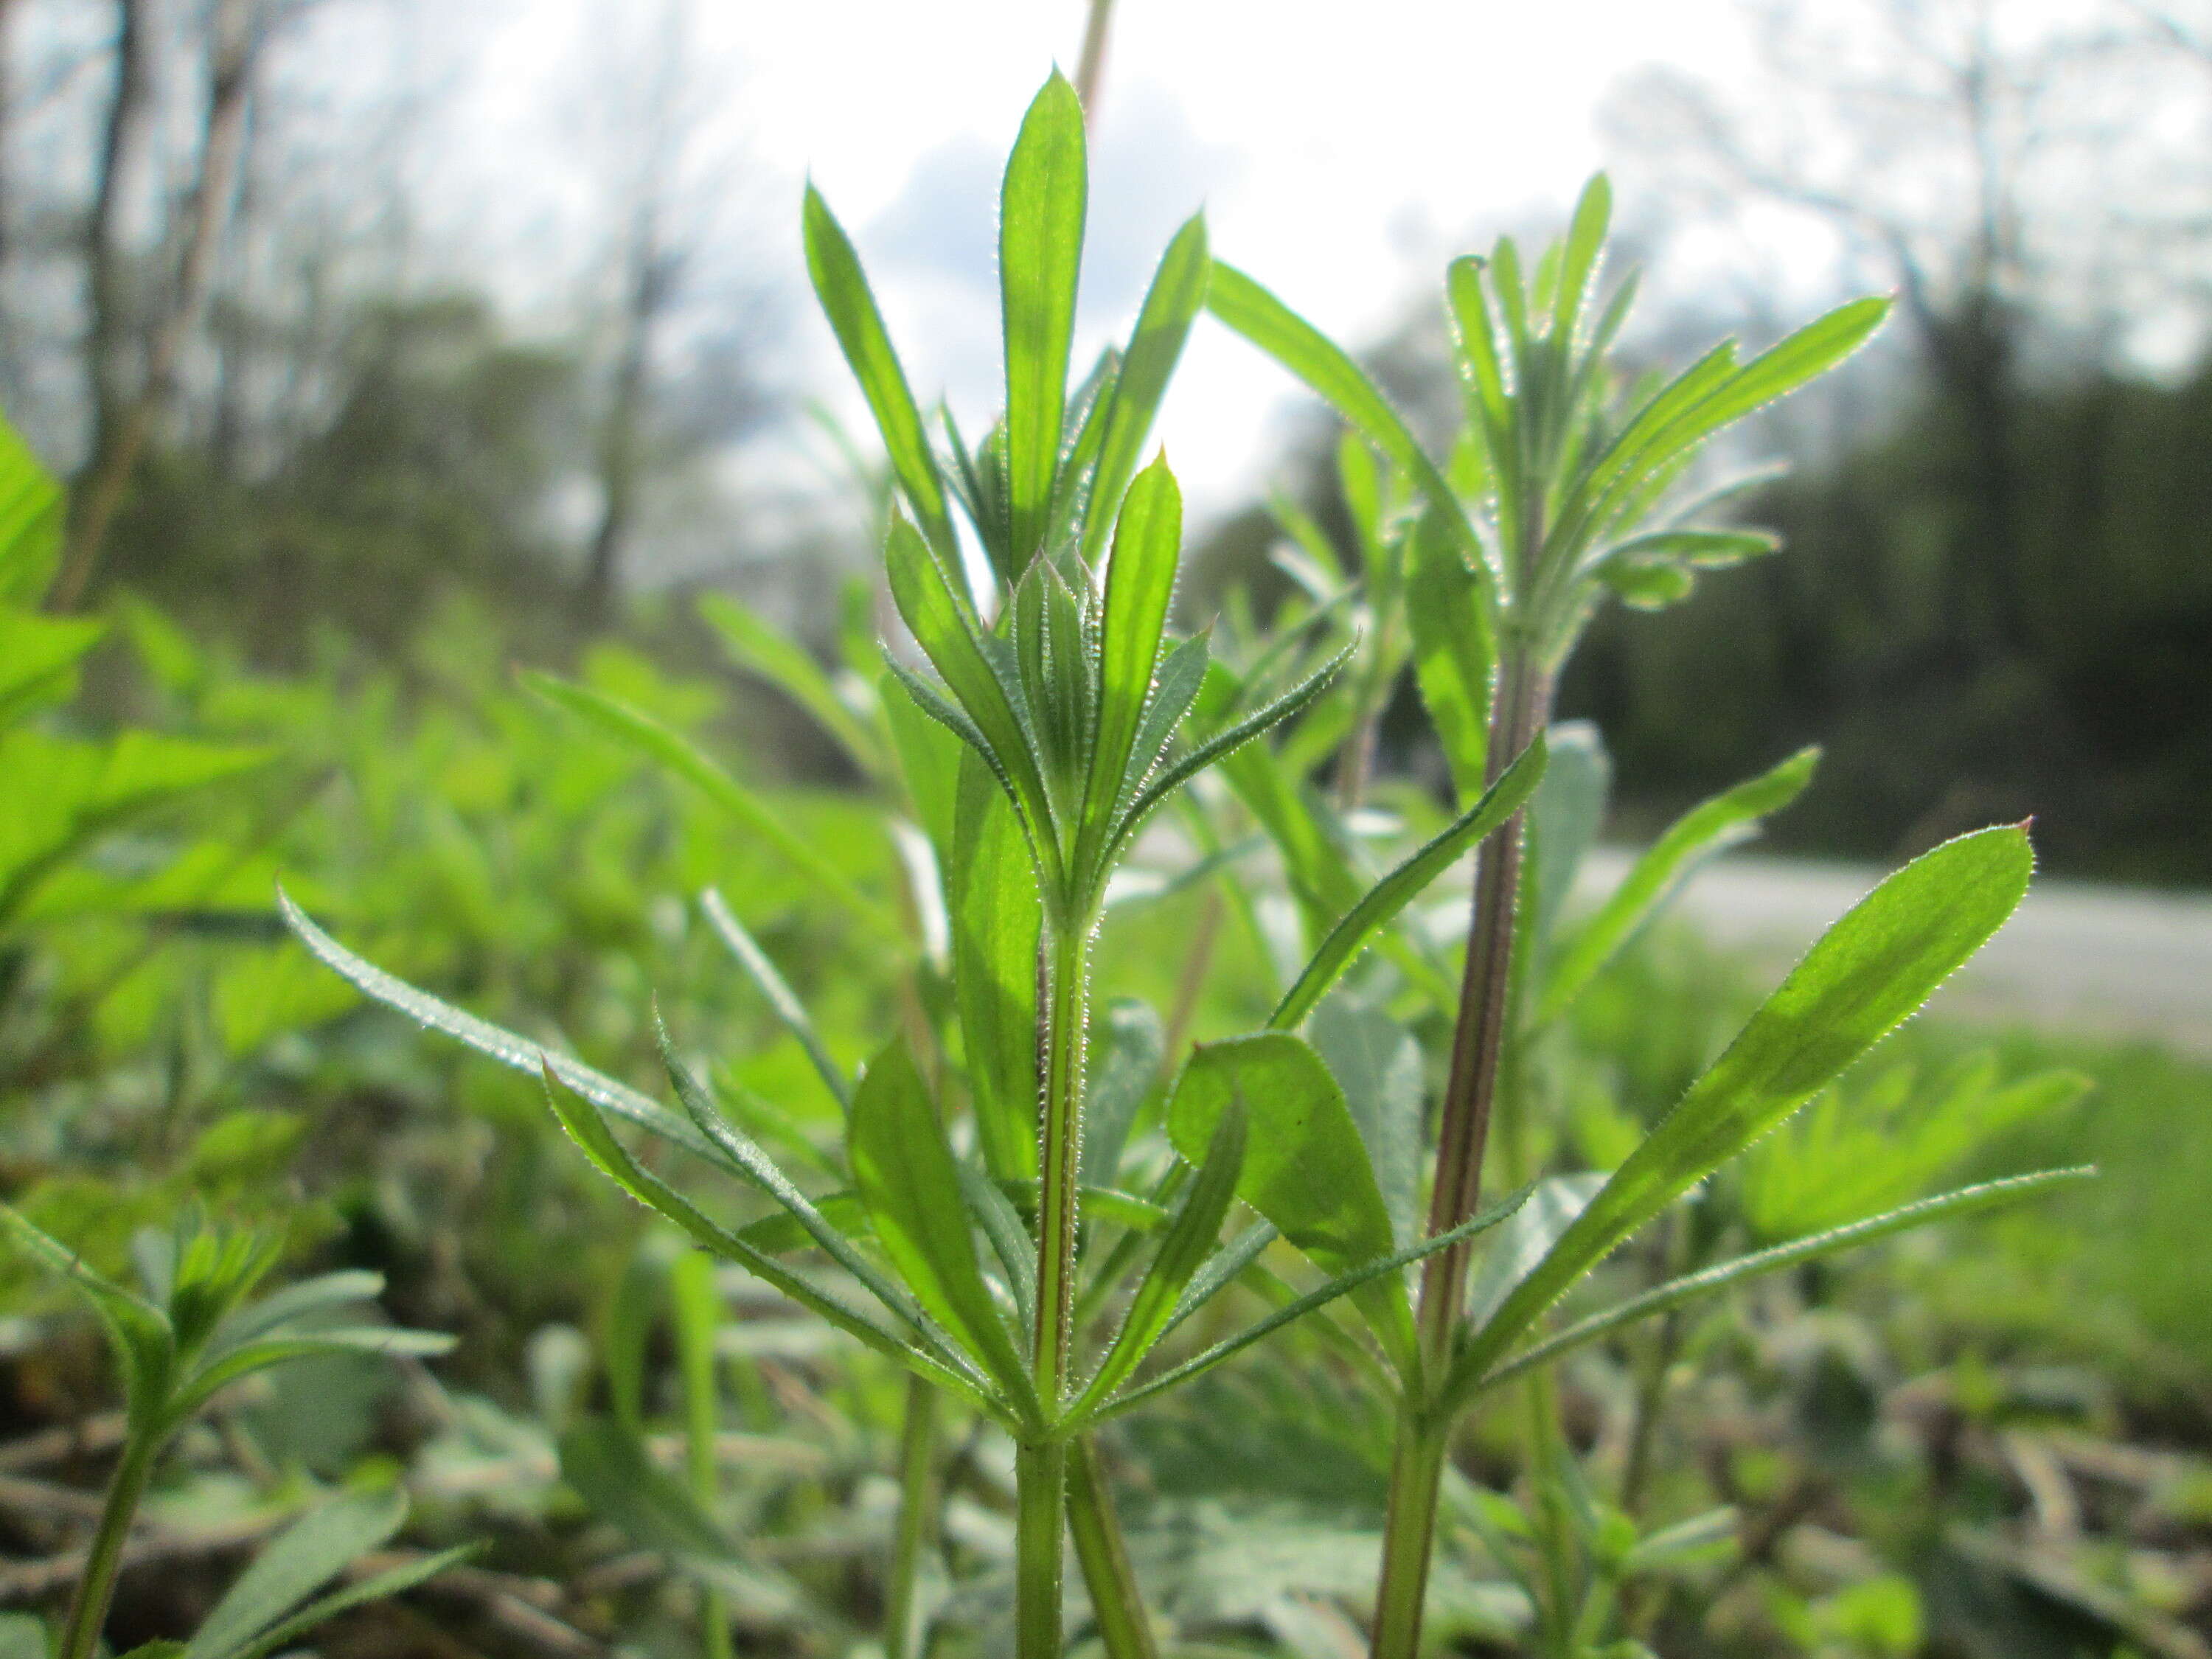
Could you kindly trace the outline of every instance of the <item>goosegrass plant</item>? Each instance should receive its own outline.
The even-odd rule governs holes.
[[[219,1228],[188,1208],[168,1232],[148,1229],[133,1243],[142,1287],[137,1291],[95,1272],[76,1253],[8,1206],[0,1206],[0,1229],[25,1254],[70,1284],[93,1307],[108,1339],[123,1387],[125,1436],[55,1650],[58,1659],[94,1659],[131,1527],[163,1455],[179,1433],[225,1389],[274,1367],[321,1355],[371,1353],[415,1357],[444,1352],[453,1342],[442,1334],[395,1328],[349,1311],[381,1293],[382,1278],[370,1272],[339,1272],[298,1281],[258,1300],[251,1298],[281,1254],[280,1238]],[[244,1659],[270,1651],[342,1607],[402,1589],[434,1575],[468,1553],[465,1547],[374,1576],[303,1620],[293,1603],[398,1528],[405,1504],[396,1493],[370,1507],[365,1530],[351,1523],[356,1512],[306,1520],[269,1549],[185,1650],[211,1659]]]
[[[1030,1659],[1060,1652],[1064,1534],[1075,1538],[1101,1635],[1115,1654],[1148,1653],[1152,1642],[1086,1431],[1104,1416],[1221,1362],[1290,1320],[1354,1295],[1402,1354],[1411,1334],[1397,1269],[1498,1219],[1474,1217],[1447,1239],[1404,1250],[1330,1237],[1329,1203],[1294,1220],[1291,1237],[1334,1276],[1252,1327],[1139,1385],[1137,1372],[1159,1342],[1231,1284],[1277,1236],[1264,1222],[1219,1244],[1231,1202],[1256,1186],[1313,1184],[1319,1170],[1248,1146],[1237,1061],[1194,1066],[1175,1095],[1182,1164],[1151,1195],[1114,1191],[1115,1137],[1084,1132],[1091,947],[1113,874],[1143,823],[1188,781],[1317,701],[1334,662],[1184,744],[1177,736],[1208,679],[1206,637],[1170,642],[1167,629],[1181,554],[1181,494],[1164,458],[1139,470],[1143,446],[1210,270],[1202,221],[1192,220],[1169,246],[1129,342],[1071,388],[1069,356],[1086,192],[1083,123],[1071,88],[1055,75],[1031,106],[1006,170],[1000,251],[1007,374],[1006,415],[970,449],[946,416],[945,449],[932,443],[848,239],[810,187],[804,228],[815,287],[882,431],[897,491],[884,552],[891,598],[933,676],[890,655],[877,731],[738,611],[717,618],[738,654],[772,672],[864,762],[896,753],[942,886],[918,883],[916,937],[874,900],[824,872],[823,890],[854,921],[910,956],[928,950],[928,911],[940,903],[976,1157],[963,1158],[948,1137],[939,1045],[923,1025],[893,1036],[854,1081],[830,1060],[802,1007],[725,901],[707,894],[703,913],[805,1047],[846,1113],[845,1191],[811,1199],[770,1161],[663,1038],[681,1113],[382,975],[287,906],[301,939],[367,992],[508,1062],[540,1070],[562,1122],[597,1166],[690,1235],[1006,1429],[1016,1444],[1015,1650]],[[1425,854],[1343,918],[1305,977],[1317,996],[1446,860],[1505,820],[1540,774],[1540,754],[1471,806]],[[541,681],[547,696],[620,732],[708,790],[802,869],[819,862],[738,782],[685,740],[608,698]],[[736,1230],[710,1218],[615,1137],[610,1116],[647,1127],[772,1197],[786,1217]],[[1085,1209],[1138,1241],[1100,1257],[1106,1281],[1078,1294]],[[1258,1041],[1300,1089],[1334,1089],[1303,1040],[1279,1033]],[[828,1289],[775,1255],[795,1245],[820,1249],[850,1285]],[[957,503],[981,557],[969,559],[950,515]],[[1104,1179],[1085,1194],[1086,1153]]]
[[[1634,298],[1634,276],[1601,289],[1611,190],[1601,174],[1584,190],[1566,234],[1527,270],[1511,239],[1450,265],[1445,295],[1466,416],[1448,458],[1435,459],[1353,360],[1249,276],[1217,261],[1207,289],[1209,310],[1303,380],[1395,468],[1418,516],[1404,535],[1402,592],[1418,682],[1462,793],[1492,782],[1550,726],[1558,674],[1596,605],[1607,597],[1656,610],[1686,599],[1700,573],[1774,551],[1777,538],[1713,516],[1771,471],[1698,480],[1698,458],[1729,428],[1849,356],[1881,323],[1886,300],[1849,302],[1746,362],[1726,340],[1672,377],[1622,374],[1613,351]],[[2020,1197],[2081,1170],[1963,1189],[1701,1269],[1546,1334],[1547,1312],[1618,1246],[1785,1118],[1910,1014],[1998,927],[2025,892],[2033,862],[2024,825],[1962,836],[1892,876],[1825,934],[1711,1067],[1609,1176],[1585,1182],[1570,1201],[1529,1206],[1470,1288],[1471,1246],[1455,1245],[1428,1259],[1419,1294],[1418,1365],[1404,1369],[1374,1635],[1376,1659],[1408,1659],[1418,1651],[1443,1468],[1460,1414],[1509,1380],[1529,1378],[1529,1454],[1537,1476],[1536,1568],[1523,1577],[1537,1611],[1537,1650],[1561,1656],[1601,1650],[1612,1598],[1592,1599],[1587,1564],[1604,1528],[1567,1477],[1541,1368],[1580,1345],[1746,1278],[1899,1230]],[[1538,799],[1479,851],[1431,1179],[1427,1233],[1443,1237],[1479,1212],[1494,1120],[1511,1184],[1533,1177],[1524,1060],[1531,1045],[1651,915],[1694,862],[1795,797],[1816,759],[1808,752],[1699,807],[1663,836],[1595,913],[1570,933],[1559,926],[1576,858],[1594,836],[1604,795],[1597,763],[1557,743]]]
[[[727,902],[709,890],[701,913],[810,1058],[843,1114],[842,1156],[823,1158],[775,1104],[710,1087],[661,1033],[678,1109],[390,977],[286,905],[300,939],[368,994],[542,1079],[555,1113],[593,1165],[708,1252],[734,1262],[912,1374],[887,1648],[909,1652],[911,1569],[925,1510],[934,1396],[998,1425],[1016,1448],[1012,1650],[1025,1659],[1060,1652],[1064,1534],[1073,1535],[1102,1642],[1115,1659],[1152,1653],[1155,1640],[1108,1497],[1093,1431],[1315,1312],[1393,1404],[1397,1432],[1373,1641],[1386,1659],[1416,1654],[1442,1475],[1456,1424],[1480,1398],[1528,1382],[1535,1644],[1564,1656],[1617,1643],[1618,1585],[1684,1540],[1637,1540],[1577,1493],[1541,1386],[1551,1360],[1758,1273],[2036,1191],[2071,1171],[1966,1188],[1701,1267],[1554,1329],[1548,1312],[1621,1243],[1781,1121],[1903,1019],[2001,923],[2026,888],[2033,858],[2021,827],[1960,837],[1893,876],[1825,935],[1717,1061],[1607,1176],[1542,1183],[1522,1060],[1697,860],[1790,799],[1811,770],[1805,755],[1692,812],[1593,915],[1568,927],[1563,896],[1603,802],[1592,744],[1551,724],[1552,685],[1591,609],[1608,593],[1650,607],[1682,598],[1698,571],[1768,551],[1771,538],[1710,520],[1742,481],[1698,493],[1680,488],[1711,438],[1853,350],[1881,320],[1881,301],[1848,305],[1746,363],[1724,344],[1671,380],[1631,381],[1611,356],[1633,284],[1595,300],[1608,199],[1601,179],[1527,282],[1511,242],[1449,273],[1469,420],[1449,458],[1434,461],[1353,362],[1241,272],[1212,259],[1196,218],[1170,243],[1127,343],[1076,379],[1070,358],[1088,184],[1081,110],[1056,75],[1031,104],[1007,165],[1000,206],[1006,408],[978,441],[923,416],[849,239],[811,185],[803,209],[809,273],[889,458],[884,576],[904,630],[878,678],[831,676],[740,606],[709,611],[735,655],[810,711],[882,793],[908,879],[902,905],[858,888],[690,739],[602,694],[541,679],[539,691],[689,777],[901,966],[896,1026],[855,1079],[831,1057],[803,1006]],[[1310,546],[1307,602],[1283,626],[1173,637],[1182,502],[1164,457],[1141,464],[1152,422],[1201,307],[1256,341],[1324,393],[1357,434],[1340,453],[1361,546],[1349,566]],[[1304,947],[1262,1029],[1181,1054],[1138,1019],[1091,1039],[1094,939],[1138,834],[1172,801],[1197,857],[1182,878],[1245,891],[1221,811],[1188,787],[1215,775],[1280,852]],[[1351,1071],[1336,992],[1370,950],[1455,1027],[1431,1177],[1419,1176],[1420,1122],[1384,1120]],[[1446,750],[1459,815],[1387,869],[1376,871],[1345,817],[1365,798],[1382,706],[1408,660]],[[630,1150],[617,1125],[644,1129],[774,1202],[775,1213],[740,1226],[700,1208],[684,1176]],[[1416,902],[1470,849],[1480,849],[1463,963],[1423,933]],[[1260,1288],[1273,1310],[1193,1354],[1168,1339],[1234,1283]],[[748,1130],[805,1157],[830,1185],[803,1191]],[[607,1495],[675,1482],[600,1458]],[[1131,1149],[1163,1060],[1157,1158]],[[1485,1164],[1495,1115],[1510,1179]],[[1277,1273],[1285,1249],[1312,1267],[1302,1285]],[[1239,1202],[1260,1219],[1220,1242]],[[1333,763],[1332,802],[1305,786]]]

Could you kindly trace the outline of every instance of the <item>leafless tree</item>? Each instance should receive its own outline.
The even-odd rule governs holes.
[[[2103,29],[2060,29],[1994,0],[1862,0],[1851,5],[1763,0],[1751,13],[1759,70],[1755,88],[1725,95],[1711,83],[1674,71],[1646,73],[1613,100],[1606,116],[1621,152],[1682,197],[1731,216],[1753,204],[1793,210],[1826,226],[1846,252],[1855,276],[1895,289],[1933,393],[1954,413],[1962,443],[1962,491],[1975,520],[1960,532],[1990,548],[2014,545],[2020,492],[2014,473],[2019,384],[2037,332],[2070,319],[2077,334],[2110,325],[2092,309],[2125,303],[2130,290],[2112,285],[2111,236],[2125,210],[2126,133],[2114,107],[2112,76],[2126,72],[2098,50]],[[1948,596],[1963,653],[1997,653],[2018,630],[2013,598],[1999,582],[1990,592]]]
[[[216,0],[209,21],[206,100],[195,178],[174,270],[144,337],[143,362],[133,384],[125,363],[126,343],[135,331],[125,284],[129,256],[123,237],[122,207],[131,170],[139,165],[151,116],[149,0],[118,0],[116,70],[88,239],[86,271],[91,319],[88,360],[94,419],[89,455],[73,492],[61,566],[49,603],[57,610],[73,610],[86,592],[106,533],[155,422],[173,391],[179,360],[202,316],[233,199],[256,62],[267,22],[256,0]]]

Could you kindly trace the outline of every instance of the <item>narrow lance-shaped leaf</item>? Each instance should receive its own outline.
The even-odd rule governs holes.
[[[1669,1281],[1573,1324],[1518,1353],[1480,1379],[1476,1389],[1486,1391],[1637,1321],[1668,1311],[1741,1282],[1920,1226],[2004,1206],[2095,1176],[2094,1166],[2077,1166],[1982,1183],[1905,1206],[1893,1211],[1741,1257]]]
[[[967,1162],[955,1162],[961,1193],[1002,1268],[1022,1328],[1033,1328],[1036,1306],[1036,1247],[1018,1211],[1002,1187],[986,1170]]]
[[[206,1653],[204,1659],[265,1659],[265,1656],[288,1649],[301,1637],[350,1608],[396,1595],[440,1575],[481,1553],[483,1544],[473,1543],[450,1548],[358,1578],[304,1605],[298,1611],[267,1628],[246,1644],[219,1653]]]
[[[1121,1326],[1095,1376],[1073,1408],[1079,1415],[1097,1406],[1119,1389],[1165,1332],[1189,1283],[1215,1250],[1221,1225],[1235,1197],[1246,1150],[1248,1115],[1241,1100],[1234,1099],[1216,1122],[1195,1177],[1133,1297]]]
[[[656,1176],[639,1166],[609,1129],[593,1103],[556,1088],[550,1068],[542,1074],[548,1103],[566,1131],[591,1163],[637,1202],[674,1222],[703,1248],[741,1265],[793,1301],[877,1351],[896,1358],[932,1380],[996,1416],[999,1407],[980,1377],[963,1364],[959,1370],[910,1345],[863,1311],[826,1291],[732,1232],[718,1225]]]
[[[1080,103],[1072,86],[1055,70],[1029,107],[1006,170],[1000,204],[1000,264],[1006,366],[1008,483],[1014,556],[1023,564],[1041,547],[1048,525],[1059,453],[1087,197],[1085,144]]]
[[[673,771],[702,791],[749,833],[769,846],[845,910],[883,939],[904,942],[904,935],[893,917],[863,895],[777,813],[690,739],[647,714],[606,694],[534,671],[524,671],[520,677],[525,685],[541,698],[578,715],[605,733]]]
[[[919,411],[853,246],[823,198],[809,183],[802,216],[810,278],[846,359],[869,403],[900,485],[930,544],[952,557],[957,547],[939,477]]]
[[[395,1487],[384,1492],[343,1495],[293,1523],[261,1551],[199,1626],[185,1651],[190,1659],[211,1659],[239,1650],[295,1607],[301,1600],[398,1531],[409,1510],[404,1492]]]
[[[1180,228],[1164,254],[1145,299],[1113,394],[1091,495],[1090,514],[1081,543],[1085,561],[1094,561],[1106,541],[1195,316],[1204,303],[1211,265],[1203,215],[1195,215]]]
[[[1392,921],[1466,852],[1505,823],[1525,803],[1543,775],[1548,756],[1541,733],[1469,811],[1387,874],[1335,925],[1268,1020],[1270,1029],[1290,1030],[1297,1025],[1335,982],[1376,932]]]
[[[1485,789],[1487,731],[1496,658],[1495,638],[1481,583],[1469,568],[1442,520],[1431,511],[1423,514],[1408,542],[1406,605],[1417,684],[1437,733],[1461,804],[1473,803]]]
[[[1910,1015],[2003,923],[2026,891],[2034,860],[2024,829],[2005,826],[1948,842],[1891,876],[1823,935],[1721,1056],[1628,1158],[1537,1267],[1461,1352],[1441,1398],[1456,1402],[1544,1310],[1659,1210],[1776,1125]]]
[[[1392,406],[1346,354],[1261,285],[1238,270],[1217,260],[1212,264],[1206,295],[1207,307],[1218,319],[1274,358],[1319,394],[1408,474],[1470,552],[1480,544],[1457,497]]]
[[[1020,694],[1010,666],[994,661],[987,641],[966,603],[953,590],[943,567],[908,523],[895,518],[887,538],[884,557],[891,592],[902,618],[953,694],[969,726],[963,733],[996,769],[1024,817],[1033,849],[1050,870],[1056,854],[1054,821],[1036,742],[1015,702]]]
[[[928,1091],[902,1038],[886,1046],[870,1065],[855,1095],[848,1124],[848,1152],[855,1182],[873,1221],[878,1241],[922,1307],[968,1349],[1029,1413],[1036,1407],[1027,1371],[982,1277],[955,1164]]]
[[[1577,325],[1607,230],[1612,204],[1609,180],[1602,172],[1589,179],[1575,209],[1564,248],[1553,304],[1553,336],[1559,343],[1571,342]]]
[[[534,1076],[544,1067],[573,1091],[599,1106],[712,1161],[720,1162],[712,1146],[687,1120],[647,1096],[541,1043],[489,1024],[400,980],[349,951],[321,930],[280,887],[276,900],[286,923],[309,951],[374,1000],[459,1041],[487,1056]]]
[[[960,760],[955,832],[947,850],[954,989],[978,1137],[988,1166],[999,1179],[1034,1178],[1036,1173],[1036,1122],[1039,1087],[1036,1038],[1038,949],[1044,921],[1042,903],[1015,809],[995,784],[982,761],[970,754]]]
[[[1303,683],[1243,720],[1213,736],[1153,777],[1125,811],[1101,861],[1108,863],[1153,808],[1187,780],[1296,714],[1310,703],[1356,649],[1355,641]],[[1167,676],[1164,669],[1161,678],[1164,686]]]
[[[1171,603],[1181,550],[1182,502],[1179,489],[1163,456],[1140,474],[1129,489],[1120,515],[1106,576],[1098,665],[1099,709],[1082,822],[1086,848],[1102,848],[1113,826],[1113,815],[1152,692],[1168,611]]]
[[[1392,1224],[1359,1133],[1340,1088],[1318,1054],[1300,1038],[1285,1032],[1269,1032],[1201,1047],[1184,1068],[1168,1109],[1169,1137],[1187,1162],[1203,1160],[1219,1117],[1241,1099],[1250,1118],[1249,1135],[1237,1193],[1327,1273],[1339,1274],[1389,1255],[1395,1247]],[[1356,1295],[1360,1310],[1401,1374],[1411,1375],[1415,1340],[1403,1280],[1387,1278],[1364,1286]]]
[[[1808,785],[1820,755],[1817,747],[1802,750],[1772,769],[1705,801],[1672,825],[1639,860],[1597,911],[1567,939],[1550,970],[1533,1018],[1539,1024],[1560,1016],[1597,974],[1666,902],[1698,861],[1741,838],[1757,821],[1788,805]]]
[[[709,886],[701,893],[700,905],[714,932],[766,998],[777,1018],[795,1039],[840,1107],[849,1109],[852,1091],[850,1082],[830,1054],[805,1007],[747,929],[741,923],[717,889]]]

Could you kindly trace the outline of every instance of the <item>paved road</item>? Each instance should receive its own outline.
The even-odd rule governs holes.
[[[2212,894],[2161,894],[2040,878],[2005,928],[1938,995],[1937,1005],[1953,1014],[2031,1021],[2067,1030],[2154,1037],[2201,1054],[2212,1055]],[[1868,891],[1883,872],[1869,868],[1738,854],[1716,860],[1694,876],[1672,913],[1692,920],[1711,939],[1786,968],[1818,933]],[[1607,888],[1626,871],[1631,855],[1607,848],[1592,855],[1583,880]]]

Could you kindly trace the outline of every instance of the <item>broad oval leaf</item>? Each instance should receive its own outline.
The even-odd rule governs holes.
[[[1221,1117],[1240,1099],[1249,1116],[1250,1132],[1237,1193],[1327,1273],[1341,1274],[1390,1255],[1395,1247],[1392,1224],[1361,1135],[1339,1085],[1317,1053],[1302,1039],[1278,1030],[1200,1047],[1181,1073],[1167,1113],[1170,1140],[1187,1162],[1202,1163]],[[1360,1310],[1401,1374],[1412,1374],[1415,1338],[1403,1279],[1384,1275],[1352,1292]]]

